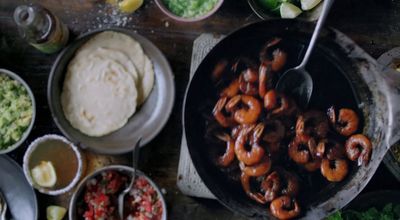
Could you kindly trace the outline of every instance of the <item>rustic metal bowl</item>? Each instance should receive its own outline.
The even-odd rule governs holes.
[[[54,121],[63,134],[76,145],[85,148],[89,148],[96,152],[107,154],[119,154],[126,153],[133,150],[138,139],[142,137],[141,146],[146,145],[159,133],[166,123],[172,111],[175,95],[175,89],[172,71],[168,62],[160,50],[147,39],[135,33],[131,30],[116,28],[98,30],[85,34],[74,41],[60,53],[52,67],[48,82],[48,102]],[[155,75],[154,87],[146,101],[138,108],[136,112],[123,127],[107,135],[99,137],[93,137],[86,135],[74,128],[66,118],[63,111],[60,98],[67,66],[70,61],[74,56],[76,51],[88,40],[95,35],[104,31],[113,31],[127,34],[140,43],[144,51],[149,57],[153,64]]]
[[[260,18],[264,20],[280,18],[280,16],[273,13],[263,8],[258,2],[258,0],[247,0],[249,5],[255,14]],[[322,8],[322,1],[321,3],[311,10],[309,11],[303,11],[302,15],[301,13],[298,18],[303,20],[310,21],[314,21],[318,19],[320,14],[321,14]]]
[[[163,2],[163,0],[155,0],[155,1],[157,5],[163,13],[175,20],[182,22],[194,22],[198,21],[203,20],[211,16],[218,11],[218,10],[222,5],[224,0],[219,0],[218,4],[217,2],[216,4],[212,10],[205,14],[204,15],[192,18],[187,18],[181,17],[171,12],[166,6]]]
[[[26,82],[20,77],[16,74],[8,70],[4,69],[0,69],[0,74],[4,74],[8,76],[22,84],[25,88],[26,89],[31,100],[32,106],[32,118],[30,124],[26,129],[23,134],[19,141],[18,141],[11,146],[10,145],[7,149],[1,150],[0,149],[0,154],[5,154],[10,152],[14,150],[20,146],[26,139],[29,135],[33,127],[35,121],[36,113],[36,104],[34,96],[30,88]]]
[[[82,195],[84,188],[85,190],[86,183],[96,176],[100,175],[102,172],[107,171],[116,171],[121,172],[129,176],[131,176],[135,169],[127,166],[117,165],[112,165],[100,169],[96,171],[84,178],[78,186],[75,192],[74,192],[70,201],[69,210],[69,219],[77,219],[77,202],[82,201],[78,199],[80,199]],[[162,193],[160,189],[155,183],[153,180],[152,180],[142,172],[140,170],[136,170],[136,175],[141,176],[146,178],[146,179],[152,186],[157,192],[162,203],[163,211],[162,218],[160,219],[164,220],[167,220],[167,208],[165,200]]]

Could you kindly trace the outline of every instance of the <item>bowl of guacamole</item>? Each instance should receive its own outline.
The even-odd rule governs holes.
[[[155,2],[164,13],[170,17],[176,20],[184,22],[190,22],[199,21],[207,18],[213,14],[219,9],[223,2],[223,0],[156,0]]]
[[[25,140],[29,134],[33,126],[36,112],[35,109],[35,100],[32,92],[24,80],[14,73],[4,69],[0,69],[0,154],[5,154],[19,147]]]

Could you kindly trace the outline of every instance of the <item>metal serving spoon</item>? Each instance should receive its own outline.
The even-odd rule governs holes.
[[[0,220],[6,220],[6,216],[7,208],[8,208],[7,205],[4,195],[0,192]]]
[[[317,23],[308,47],[304,57],[301,63],[296,67],[290,69],[283,74],[280,78],[276,86],[277,90],[286,94],[292,97],[296,100],[297,104],[304,108],[307,107],[311,97],[313,89],[313,83],[312,79],[310,75],[306,70],[306,66],[308,62],[315,45],[320,32],[329,12],[334,0],[324,0],[323,7],[321,14]]]
[[[120,219],[121,220],[123,220],[124,216],[124,199],[126,195],[127,194],[128,194],[133,186],[137,176],[136,177],[136,172],[137,170],[139,157],[140,145],[142,138],[139,138],[139,139],[137,142],[133,151],[133,160],[132,164],[134,169],[131,179],[130,183],[129,183],[128,187],[121,192],[118,197],[118,212]]]

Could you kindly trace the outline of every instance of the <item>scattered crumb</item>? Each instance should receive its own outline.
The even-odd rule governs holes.
[[[161,188],[161,192],[164,196],[165,194],[166,196],[167,192],[165,188]]]
[[[169,26],[169,22],[167,21],[164,23],[166,25],[164,26],[168,28]]]
[[[93,9],[87,14],[80,18],[76,17],[72,19],[72,24],[76,24],[84,21],[88,31],[92,31],[98,29],[106,28],[111,27],[124,27],[128,25],[133,20],[133,16],[131,14],[127,14],[120,12],[118,8],[113,5],[102,2],[97,2],[99,3],[94,3]],[[93,19],[87,19],[89,18],[95,18]],[[83,15],[78,15],[81,16]]]

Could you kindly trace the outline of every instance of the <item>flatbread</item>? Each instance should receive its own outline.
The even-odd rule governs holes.
[[[73,127],[90,136],[102,136],[110,133],[124,126],[128,120],[136,112],[138,93],[135,81],[135,76],[131,73],[132,65],[126,56],[117,51],[109,50],[102,48],[97,48],[86,54],[86,50],[80,49],[77,54],[69,64],[64,83],[63,89],[61,95],[61,103],[65,116]]]
[[[115,50],[123,53],[129,57],[134,64],[136,68],[139,78],[139,83],[137,84],[138,96],[138,103],[139,105],[143,103],[149,95],[153,87],[154,83],[154,71],[152,62],[144,52],[141,46],[138,42],[128,35],[117,32],[110,31],[106,31],[96,35],[85,43],[81,48],[78,56],[82,56],[83,57],[87,56],[100,47],[103,48]]]

